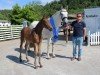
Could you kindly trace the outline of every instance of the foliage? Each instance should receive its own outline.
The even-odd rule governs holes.
[[[9,20],[9,15],[11,12],[11,10],[4,9],[6,10],[0,10],[0,19],[5,20]]]
[[[12,9],[13,10],[1,10],[0,13],[0,19],[10,20],[12,24],[21,24],[24,19],[30,22],[34,21],[35,20],[39,20],[41,19],[43,15],[48,15],[48,16],[52,15],[57,11],[61,9],[61,7],[67,8],[68,6],[68,11],[71,15],[71,13],[83,12],[83,9],[88,8],[95,7],[99,7],[100,5],[100,0],[55,0],[50,3],[47,3],[47,4],[43,6],[42,4],[41,6],[41,2],[38,1],[34,1],[25,5],[26,6],[21,7],[17,4],[14,5]]]

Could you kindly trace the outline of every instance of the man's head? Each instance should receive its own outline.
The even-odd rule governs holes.
[[[79,13],[75,16],[77,17],[77,21],[81,21],[83,16],[83,14],[81,13]]]

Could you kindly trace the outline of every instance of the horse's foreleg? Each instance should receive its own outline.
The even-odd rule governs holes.
[[[54,58],[55,57],[54,50],[54,43],[52,43],[52,57]]]
[[[26,54],[26,58],[27,62],[29,61],[28,56],[28,47],[29,43],[27,41],[25,45]]]
[[[47,57],[45,58],[50,59],[49,51],[50,43],[50,39],[51,38],[47,39]]]
[[[43,67],[41,63],[41,44],[40,42],[38,49],[39,54],[38,52],[39,58],[39,63],[41,69]]]
[[[37,61],[38,49],[38,45],[36,44],[34,44],[34,48],[35,56],[34,64],[34,68],[37,69]]]

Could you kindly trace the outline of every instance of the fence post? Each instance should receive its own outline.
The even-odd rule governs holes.
[[[98,45],[100,45],[100,32],[98,32]]]
[[[13,35],[12,28],[12,24],[11,26],[11,37],[13,40]]]
[[[98,45],[98,39],[97,41],[98,37],[98,32],[96,32],[95,35],[95,45]]]
[[[88,31],[88,46],[90,46],[90,31]]]

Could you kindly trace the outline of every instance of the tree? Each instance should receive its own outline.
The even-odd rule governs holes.
[[[13,6],[12,13],[10,15],[10,20],[12,24],[21,24],[23,20],[24,19],[25,19],[30,22],[34,21],[35,20],[40,20],[41,16],[42,18],[42,13],[41,15],[43,8],[42,4],[41,6],[39,2],[33,2],[31,3],[30,3],[21,8],[18,4],[17,4]]]
[[[11,14],[10,15],[10,20],[12,24],[21,24],[22,20],[22,18],[21,7],[17,4],[13,6],[13,9]]]
[[[42,5],[35,3],[30,3],[28,4],[22,8],[22,18],[23,18],[29,21],[30,22],[34,21],[35,20],[40,20],[40,19],[42,15],[41,12],[42,14],[41,10],[42,12],[43,6]]]
[[[35,20],[40,20],[41,19],[43,15],[48,15],[49,16],[54,14],[55,12],[60,10],[62,6],[66,8],[67,8],[68,5],[68,12],[71,13],[83,12],[84,7],[85,8],[94,7],[100,6],[100,0],[55,0],[51,2],[46,4],[45,6],[42,6],[40,1],[34,1],[28,4],[27,4],[21,8],[18,4],[14,5],[12,11],[12,13],[10,15],[10,19],[12,24],[21,24],[23,20],[24,19],[25,19],[30,22],[34,21]],[[6,16],[6,13],[5,14]]]
[[[7,18],[3,15],[0,13],[0,19],[2,20],[6,20]]]
[[[11,10],[4,9],[6,10],[0,10],[0,19],[5,20],[9,20],[9,15],[11,12]]]

